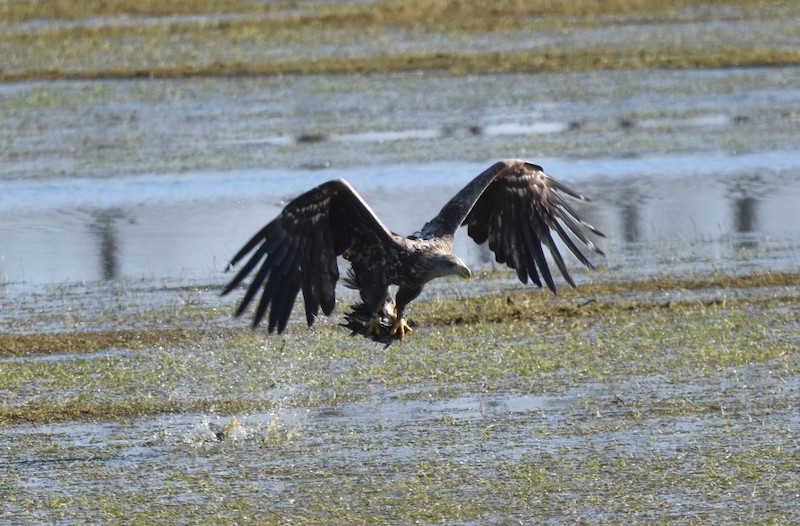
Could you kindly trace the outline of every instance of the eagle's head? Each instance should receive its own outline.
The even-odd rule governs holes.
[[[460,276],[466,279],[472,278],[472,273],[465,263],[458,257],[452,254],[439,254],[429,259],[430,265],[428,269],[428,275],[430,279],[452,275]]]

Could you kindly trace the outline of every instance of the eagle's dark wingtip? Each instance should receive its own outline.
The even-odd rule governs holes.
[[[224,296],[231,292],[235,287],[236,289],[236,284],[232,283],[229,283],[229,284],[225,286],[219,295]]]

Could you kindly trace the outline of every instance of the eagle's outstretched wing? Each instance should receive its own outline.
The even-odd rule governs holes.
[[[424,237],[453,236],[461,224],[468,225],[468,234],[479,244],[488,241],[497,261],[515,269],[520,280],[526,284],[529,277],[540,287],[539,271],[550,290],[556,289],[541,246],[547,246],[556,264],[567,282],[575,287],[551,234],[553,230],[581,263],[590,268],[592,264],[576,245],[572,236],[597,254],[604,254],[587,236],[585,230],[603,237],[601,232],[583,220],[562,194],[580,201],[589,200],[546,174],[541,167],[522,160],[506,160],[494,164],[468,184],[445,205],[438,215],[424,226],[421,232]]]
[[[335,285],[339,276],[336,257],[347,251],[358,252],[365,246],[385,246],[392,235],[371,209],[346,181],[339,179],[324,183],[292,200],[275,219],[265,226],[243,246],[230,262],[229,269],[253,251],[251,256],[221,293],[226,294],[238,286],[251,271],[258,268],[236,312],[237,317],[242,313],[264,285],[263,291],[254,315],[253,326],[257,326],[271,303],[268,328],[271,334],[276,328],[280,334],[285,328],[298,293],[302,289],[305,305],[306,318],[309,325],[313,324],[321,306],[326,315],[332,314],[335,304]]]

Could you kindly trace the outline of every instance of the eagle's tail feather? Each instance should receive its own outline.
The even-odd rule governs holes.
[[[344,322],[339,325],[348,328],[351,332],[351,336],[361,335],[372,340],[383,344],[387,347],[397,339],[397,335],[390,334],[396,315],[396,310],[393,298],[387,294],[387,299],[380,313],[379,324],[379,329],[377,333],[369,333],[369,325],[372,318],[372,313],[368,307],[362,302],[358,302],[351,305],[348,312],[344,314]],[[408,322],[412,326],[416,325],[412,322]]]
[[[347,274],[342,280],[343,284],[347,287],[351,289],[357,290],[360,288],[357,276],[351,267],[347,269]]]

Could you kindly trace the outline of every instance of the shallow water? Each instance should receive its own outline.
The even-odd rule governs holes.
[[[256,230],[279,211],[286,198],[335,176],[350,179],[389,227],[404,234],[416,231],[463,184],[486,167],[485,163],[453,163],[363,169],[293,170],[291,176],[280,170],[222,173],[146,176],[93,180],[12,181],[0,201],[0,230],[4,239],[3,278],[12,285],[91,281],[116,278],[218,282],[228,258]],[[588,219],[609,236],[599,242],[609,256],[595,262],[624,268],[636,259],[639,273],[660,271],[694,255],[714,265],[728,267],[742,257],[770,270],[798,268],[796,249],[800,235],[800,219],[796,205],[800,200],[800,155],[786,152],[757,155],[698,155],[586,161],[545,160],[548,171],[594,198],[592,203],[579,207]],[[476,268],[491,265],[492,257],[485,248],[476,246],[462,232],[455,251]],[[396,192],[393,181],[404,181]]]
[[[580,210],[609,237],[599,241],[609,257],[594,261],[631,274],[690,272],[711,268],[797,269],[800,240],[800,154],[800,77],[798,68],[708,71],[629,71],[534,75],[491,75],[460,77],[415,74],[281,77],[226,79],[30,83],[1,86],[3,115],[0,211],[0,278],[10,296],[42,285],[122,279],[219,283],[226,261],[255,230],[276,214],[286,199],[330,178],[343,177],[351,181],[389,226],[398,233],[411,233],[435,213],[450,196],[499,157],[524,157],[544,166],[545,170],[593,199]],[[492,256],[462,235],[455,250],[474,267],[491,266]]]
[[[4,84],[0,90],[0,325],[19,332],[136,328],[142,312],[154,312],[147,325],[201,328],[244,324],[216,294],[227,259],[291,197],[327,179],[344,176],[358,188],[390,228],[405,234],[418,229],[453,193],[498,158],[527,157],[594,200],[580,210],[609,237],[598,241],[608,256],[592,259],[605,270],[592,274],[575,268],[577,281],[800,268],[800,67],[694,71],[667,70],[464,76],[410,72],[381,75],[325,75]],[[534,356],[541,341],[459,335],[460,363],[477,364],[477,374],[422,375],[430,381],[381,380],[381,365],[408,371],[443,366],[430,351],[442,327],[422,328],[405,344],[382,350],[338,334],[310,359],[305,326],[257,343],[220,341],[132,350],[120,346],[97,352],[0,358],[4,408],[42,402],[60,407],[159,400],[265,400],[273,410],[237,413],[242,429],[229,440],[216,440],[215,430],[231,421],[225,410],[173,413],[95,421],[85,414],[62,422],[0,424],[0,523],[170,523],[271,521],[275,523],[529,523],[623,523],[797,523],[798,365],[792,354],[740,364],[728,352],[745,352],[751,335],[741,329],[741,316],[768,319],[755,345],[791,347],[799,321],[786,314],[791,302],[767,302],[788,295],[784,287],[634,292],[615,301],[644,296],[666,313],[672,300],[720,303],[750,294],[762,300],[752,307],[723,309],[706,323],[724,329],[713,342],[684,341],[675,327],[652,327],[659,354],[706,346],[718,362],[696,352],[677,368],[632,376],[625,370],[644,357],[628,316],[607,320],[610,349],[583,320],[555,320],[559,339],[576,333],[591,343],[581,353],[565,348],[563,366],[519,377],[505,360],[508,376],[486,380],[484,370],[496,356],[491,345],[522,346]],[[691,24],[679,17],[674,23],[476,35],[467,44],[473,50],[527,49],[533,46],[640,45],[645,49],[693,43],[714,50],[724,45],[795,50],[798,32],[792,16],[763,23],[733,15]],[[311,33],[270,49],[237,42],[235,60],[424,49],[459,51],[466,45],[458,36],[400,30],[384,34]],[[492,256],[462,235],[455,250],[476,269],[492,267]],[[435,294],[469,294],[498,284],[469,284],[442,281],[428,288]],[[101,18],[85,22],[89,27],[150,21]],[[25,32],[63,22],[38,21],[6,29]],[[190,50],[199,57],[228,52],[210,47]]]
[[[455,192],[498,158],[525,156],[594,200],[578,208],[609,237],[598,241],[608,256],[592,258],[604,272],[581,272],[573,261],[577,281],[761,270],[796,270],[800,264],[800,113],[800,69],[669,71],[456,77],[412,74],[358,76],[38,83],[0,86],[4,147],[0,154],[0,322],[20,332],[136,327],[138,314],[157,306],[199,314],[190,324],[218,327],[244,323],[229,316],[230,305],[216,296],[228,258],[292,196],[335,176],[350,179],[392,230],[413,233]],[[507,519],[507,508],[527,520],[525,498],[577,520],[623,521],[627,504],[615,489],[638,477],[655,489],[633,505],[640,520],[697,517],[700,522],[718,511],[737,518],[768,512],[787,518],[796,512],[782,488],[797,487],[792,474],[759,457],[757,471],[765,500],[749,504],[739,497],[755,490],[750,480],[732,481],[726,490],[672,491],[689,477],[706,476],[721,454],[747,458],[752,444],[796,452],[796,378],[784,364],[756,363],[708,377],[610,379],[598,384],[591,376],[565,388],[528,386],[529,391],[481,385],[364,385],[353,401],[311,402],[331,391],[295,378],[305,364],[283,363],[277,338],[231,350],[214,343],[195,346],[3,358],[0,367],[35,375],[4,394],[8,405],[85,396],[118,401],[154,396],[194,399],[262,398],[275,408],[236,415],[242,426],[232,440],[217,441],[215,430],[231,421],[214,410],[119,419],[1,426],[0,520],[38,522],[132,518],[205,521],[213,514],[237,517],[242,508],[284,519],[304,513],[321,523],[329,522],[320,504],[355,521],[366,507],[356,499],[397,498],[420,488],[437,502],[476,506],[478,517]],[[461,234],[455,250],[476,269],[492,267],[492,255]],[[332,379],[343,369],[392,358],[365,348],[361,363],[330,357],[318,373]],[[87,373],[135,378],[131,392],[93,391],[98,379]],[[674,397],[721,408],[678,416],[659,412]],[[566,464],[599,487],[570,487],[570,480],[535,479],[538,469],[563,475]],[[469,286],[444,281],[428,288],[431,294],[464,294],[495,286],[476,281]],[[658,292],[658,304],[677,298],[726,299],[728,291]],[[414,342],[393,351],[410,364]],[[779,297],[785,290],[760,290],[757,294]],[[668,482],[653,482],[648,473],[662,473]],[[597,494],[612,508],[591,504]],[[386,514],[403,513],[388,501]],[[603,463],[594,475],[592,458]]]
[[[353,404],[256,412],[240,417],[236,435],[219,441],[213,430],[232,421],[215,415],[171,415],[124,422],[74,422],[0,428],[0,441],[7,451],[0,463],[7,478],[0,481],[13,495],[0,510],[0,518],[12,521],[68,519],[95,521],[102,518],[88,502],[95,498],[112,519],[115,501],[124,506],[123,516],[165,517],[202,520],[205,513],[226,513],[226,502],[235,502],[237,494],[251,499],[249,509],[275,517],[315,517],[321,523],[341,499],[369,499],[421,486],[434,500],[445,499],[452,484],[460,503],[497,499],[481,505],[489,510],[487,519],[498,520],[511,510],[522,519],[537,514],[522,501],[526,491],[545,491],[543,510],[577,518],[588,516],[613,522],[626,516],[679,519],[677,515],[706,519],[718,511],[732,524],[747,516],[797,517],[792,495],[781,497],[765,483],[790,488],[797,474],[770,471],[769,457],[747,457],[754,441],[762,451],[772,448],[796,450],[797,444],[786,432],[797,428],[798,418],[789,407],[760,412],[761,403],[793,395],[790,389],[779,389],[778,395],[747,387],[752,381],[760,385],[770,373],[761,365],[742,369],[729,378],[696,378],[677,388],[671,380],[657,376],[595,387],[589,383],[556,395],[493,395],[465,393],[458,396],[400,400],[381,395]],[[703,414],[635,416],[637,403],[688,396],[720,408]],[[616,492],[608,484],[651,484],[654,479],[665,481],[650,488],[643,503],[599,507],[591,497]],[[759,469],[756,481],[726,479],[726,492],[714,487],[725,473],[708,472],[714,466],[725,471],[740,466],[724,460],[742,458]],[[526,486],[510,476],[514,471],[552,469]],[[575,487],[568,476],[556,485],[553,477],[565,477],[564,464],[570,465],[592,487]],[[381,512],[392,518],[403,512],[389,504]],[[708,485],[685,484],[687,477],[701,477]],[[355,500],[349,513],[362,514],[364,504]],[[38,499],[45,506],[29,506],[28,498]],[[761,499],[741,498],[757,491]],[[521,493],[507,494],[506,483]]]

